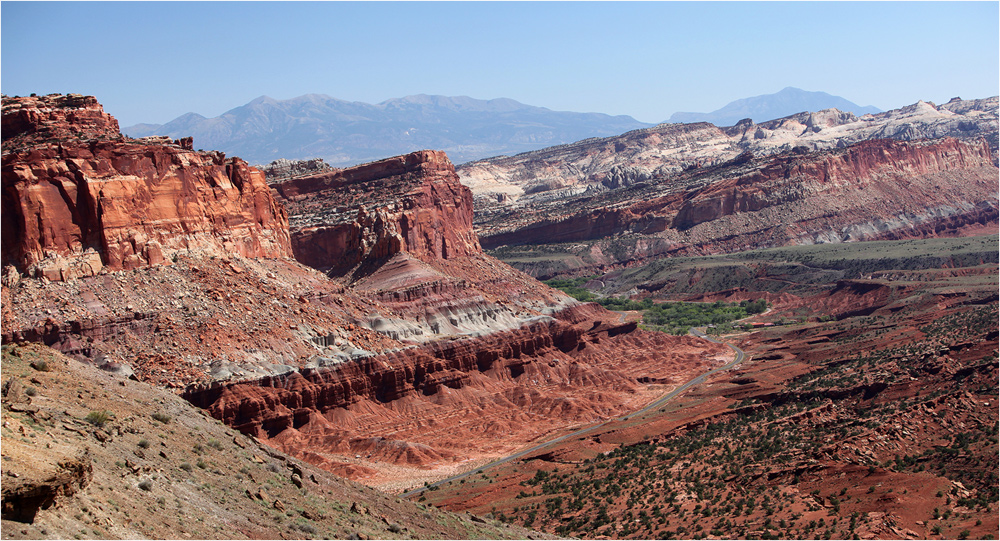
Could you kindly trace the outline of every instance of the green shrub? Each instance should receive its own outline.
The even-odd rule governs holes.
[[[150,445],[149,440],[143,439],[138,442],[138,445],[140,448],[147,449],[151,446]]]
[[[153,419],[164,424],[168,424],[171,420],[171,416],[161,412],[157,412],[150,415]]]
[[[311,535],[314,535],[318,533],[318,530],[311,524],[302,522],[304,523],[298,523],[293,525],[292,527]]]
[[[85,421],[95,426],[99,427],[103,427],[111,417],[111,413],[105,410],[98,411],[92,411],[86,416]]]
[[[38,360],[30,362],[30,366],[34,369],[38,371],[45,372],[50,371],[50,368],[47,362],[43,360]]]

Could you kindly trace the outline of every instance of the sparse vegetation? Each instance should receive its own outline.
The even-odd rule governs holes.
[[[111,419],[112,415],[109,411],[103,410],[96,410],[88,413],[84,420],[87,422],[98,427],[102,427]]]
[[[549,286],[560,290],[581,302],[589,302],[594,301],[597,297],[590,291],[582,286],[595,277],[580,277],[569,279],[553,279],[543,282]]]
[[[922,494],[915,486],[883,485],[884,474],[919,473],[961,483],[965,491],[938,492],[939,504],[922,533],[970,538],[982,532],[959,530],[955,517],[974,522],[960,510],[994,514],[998,499],[997,457],[1000,427],[993,407],[981,407],[997,397],[997,354],[974,353],[969,344],[995,343],[997,308],[995,295],[984,281],[984,300],[957,305],[918,327],[909,319],[940,307],[924,303],[922,289],[906,284],[908,297],[892,299],[894,310],[838,318],[816,318],[802,335],[810,337],[810,346],[792,350],[809,356],[797,376],[733,404],[718,417],[655,436],[645,443],[624,444],[559,474],[546,467],[544,461],[528,462],[537,468],[512,488],[510,504],[495,512],[498,517],[561,535],[578,537],[697,538],[707,535],[740,538],[853,538],[881,527],[867,515],[875,501],[894,502],[898,495]],[[861,467],[841,481],[825,473],[822,465],[832,459]],[[648,311],[653,302],[620,300],[612,309]],[[428,499],[455,498],[458,483],[439,493],[427,493]],[[788,331],[763,330],[764,339],[788,347],[779,337]],[[735,392],[751,378],[726,388]],[[929,434],[949,434],[943,443]],[[882,336],[891,330],[896,335],[888,342]],[[795,485],[796,493],[780,490]]]
[[[47,361],[43,360],[37,360],[29,363],[30,366],[34,369],[41,372],[46,372],[50,371],[50,367]]]
[[[545,281],[547,285],[561,290],[579,300],[596,302],[609,310],[620,311],[643,311],[642,322],[648,326],[673,334],[681,335],[686,334],[691,327],[699,327],[720,325],[766,311],[768,306],[767,300],[762,299],[732,303],[717,302],[711,303],[676,302],[655,302],[649,298],[639,301],[618,297],[599,298],[582,285],[594,279],[592,277],[570,279],[556,279]]]

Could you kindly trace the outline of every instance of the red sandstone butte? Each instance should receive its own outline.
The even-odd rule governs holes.
[[[21,273],[58,280],[98,274],[102,269],[123,270],[161,263],[175,252],[194,251],[225,257],[236,254],[246,257],[291,257],[286,211],[275,202],[262,174],[238,158],[227,159],[221,152],[191,152],[189,139],[166,145],[125,139],[118,132],[118,122],[104,111],[94,98],[72,95],[37,98],[3,98],[3,116],[2,207],[3,211],[2,264],[16,266]]]
[[[340,271],[349,269],[363,262],[382,260],[404,250],[420,260],[432,261],[483,253],[472,227],[473,207],[471,191],[461,184],[453,166],[444,152],[424,150],[351,168],[298,178],[273,185],[279,200],[283,201],[289,210],[292,244],[296,259],[305,264],[319,269]]]

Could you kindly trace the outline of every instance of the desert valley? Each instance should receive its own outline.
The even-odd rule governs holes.
[[[2,99],[3,538],[222,538],[951,539],[995,539],[1000,528],[998,418],[998,98],[956,99],[864,115],[826,108],[764,121],[670,123],[457,165],[441,149],[426,149],[340,169],[318,159],[254,165],[186,137],[128,137],[94,96],[55,94]]]

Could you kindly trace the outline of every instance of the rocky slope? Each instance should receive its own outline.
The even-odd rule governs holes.
[[[574,300],[483,254],[472,226],[472,198],[443,152],[423,151],[343,170],[324,171],[265,186],[262,174],[238,160],[221,161],[215,153],[195,153],[169,141],[96,141],[76,138],[58,142],[35,141],[30,149],[4,155],[18,167],[5,168],[5,216],[39,214],[51,223],[42,231],[102,228],[91,253],[82,232],[66,234],[60,258],[92,253],[99,263],[85,272],[62,272],[54,282],[28,262],[29,228],[4,229],[4,252],[12,258],[2,282],[3,342],[41,342],[111,373],[170,388],[186,388],[191,398],[226,421],[325,469],[395,490],[498,456],[540,435],[640,407],[690,374],[724,361],[717,346],[691,338],[670,337],[617,323],[619,316],[595,306],[578,307]],[[67,195],[33,208],[29,197],[12,197],[38,178],[58,188],[102,186],[93,221],[74,219],[67,207],[78,199]],[[134,258],[116,259],[115,245],[101,241],[128,237]],[[163,259],[140,257],[154,241],[163,247]],[[55,253],[47,235],[37,242]],[[62,176],[48,171],[81,171]],[[269,244],[254,238],[282,239]]]
[[[834,109],[801,113],[762,123],[746,121],[724,129],[707,123],[685,124],[663,124],[613,137],[587,140],[509,157],[497,157],[465,164],[459,168],[459,175],[477,196],[477,207],[490,208],[488,202],[529,206],[537,202],[578,194],[586,190],[611,189],[651,179],[665,179],[689,169],[727,163],[746,151],[757,157],[789,151],[797,147],[812,151],[844,147],[862,141],[877,139],[913,140],[944,137],[969,138],[985,137],[995,155],[998,142],[997,97],[977,100],[955,99],[941,106],[922,101],[907,107],[882,113],[859,116]]]
[[[282,158],[273,161],[266,165],[259,165],[255,167],[263,171],[268,182],[271,183],[296,177],[315,174],[328,171],[334,169],[322,160],[318,158],[306,160],[290,160]]]
[[[9,98],[4,94],[0,124],[4,135],[3,148],[4,153],[23,150],[33,143],[41,141],[54,141],[76,139],[122,140],[117,120],[105,112],[95,97],[76,94],[53,94],[40,97]]]
[[[985,141],[947,138],[923,141],[872,140],[833,150],[793,152],[756,158],[745,154],[723,165],[700,167],[666,178],[654,178],[625,188],[536,203],[515,209],[483,209],[476,218],[483,245],[489,248],[518,244],[546,244],[545,254],[524,258],[531,250],[508,247],[495,252],[499,257],[539,276],[628,265],[662,255],[731,252],[784,245],[982,233],[997,224],[997,157]],[[542,259],[552,262],[545,269]]]
[[[997,238],[989,237],[800,246],[725,257],[740,262],[744,269],[720,265],[719,258],[670,258],[657,263],[693,271],[667,286],[693,300],[769,298],[772,309],[755,318],[759,330],[723,337],[747,352],[747,359],[732,371],[720,372],[657,410],[604,424],[472,477],[421,493],[419,497],[449,510],[490,511],[506,521],[572,537],[634,539],[671,538],[888,539],[977,539],[995,537],[998,526]],[[741,287],[723,291],[726,275],[741,273]]]
[[[310,370],[244,383],[217,384],[189,389],[184,396],[228,424],[265,440],[293,455],[336,472],[386,488],[411,488],[453,470],[512,452],[527,442],[574,424],[594,422],[634,410],[699,372],[726,361],[723,349],[690,337],[680,339],[662,334],[637,331],[635,323],[610,323],[603,319],[608,313],[589,304],[511,331],[405,349],[328,370]],[[396,465],[388,470],[378,462]]]
[[[467,514],[454,514],[400,500],[357,484],[290,457],[221,424],[170,392],[147,384],[119,378],[35,344],[2,347],[2,435],[3,439],[2,530],[4,539],[133,539],[214,539],[302,539],[495,538],[532,539],[546,536]]]
[[[95,275],[104,270],[126,270],[163,263],[178,253],[197,253],[218,256],[236,254],[246,257],[287,257],[291,255],[285,210],[275,203],[262,175],[238,158],[227,159],[220,153],[190,151],[190,141],[162,144],[124,140],[117,132],[117,124],[92,97],[52,96],[3,100],[3,265],[14,265],[20,273],[56,280]]]

